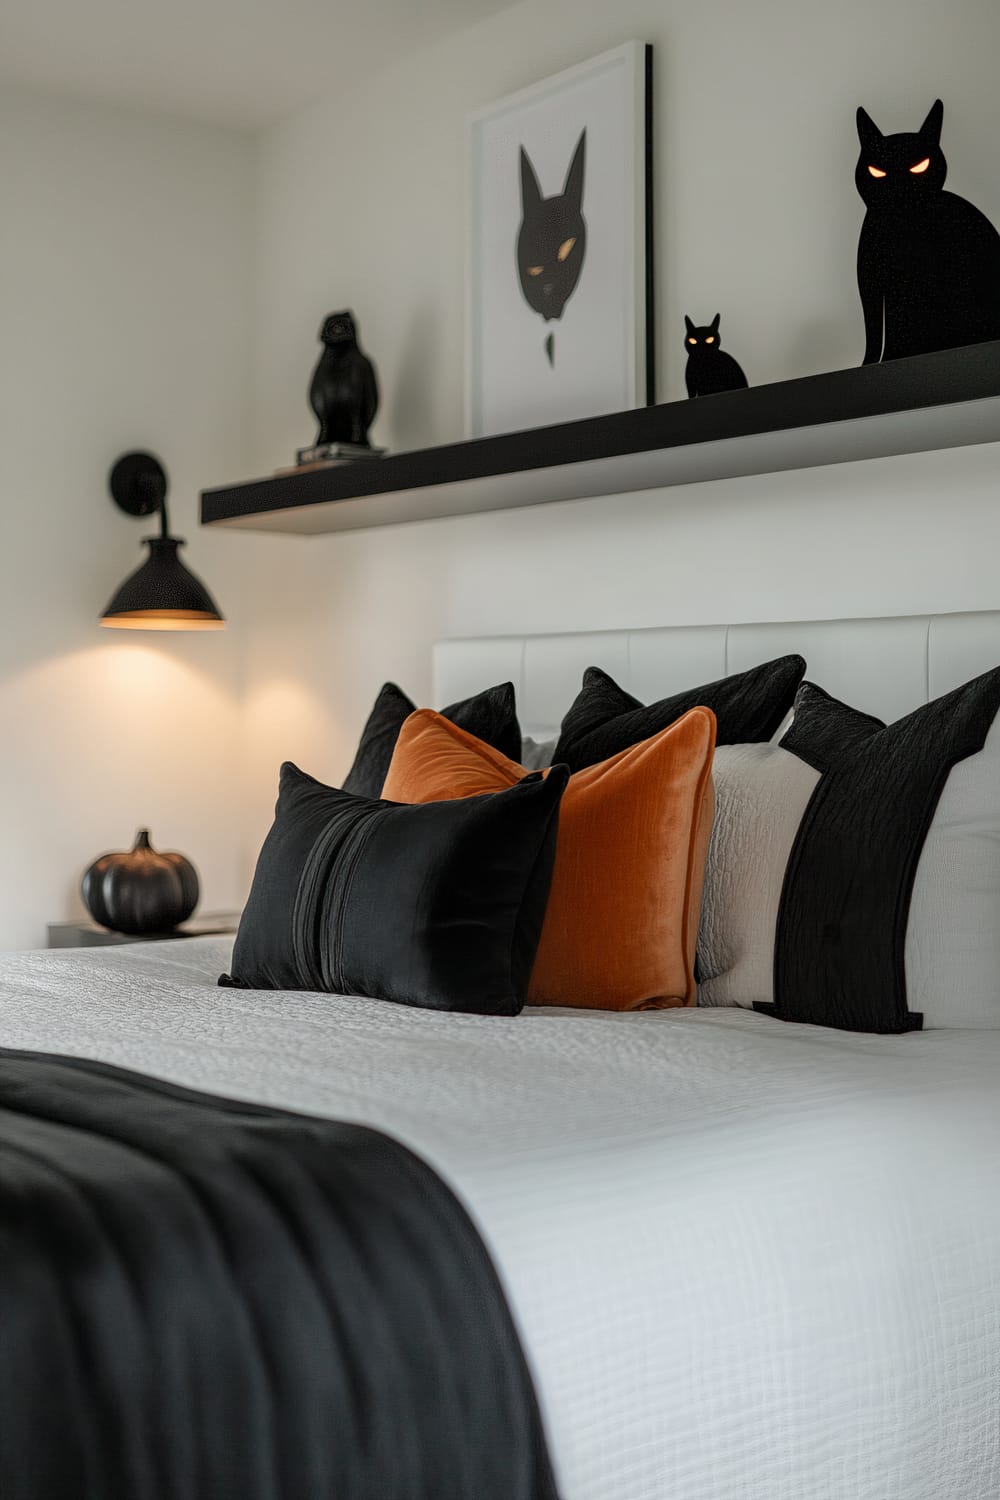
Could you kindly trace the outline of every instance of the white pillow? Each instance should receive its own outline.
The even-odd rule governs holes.
[[[748,1006],[773,1000],[773,971],[776,925],[785,869],[803,816],[820,774],[778,745],[771,742],[717,747],[714,758],[715,814],[707,861],[698,944],[699,1006]]]
[[[557,742],[556,738],[541,742],[537,742],[529,736],[523,736],[520,762],[523,767],[530,771],[544,770],[551,766],[554,752]]]
[[[1000,721],[994,721],[982,750],[957,764],[950,772],[924,843],[914,882],[905,945],[907,984],[913,1008],[923,1013],[925,1027],[1000,1028]]]

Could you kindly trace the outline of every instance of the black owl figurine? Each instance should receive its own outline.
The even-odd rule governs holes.
[[[718,312],[710,325],[697,326],[685,315],[686,334],[685,343],[687,354],[686,381],[688,393],[691,398],[747,388],[748,381],[741,367],[732,356],[721,351],[719,329],[721,316]]]
[[[964,198],[943,190],[947,165],[940,143],[944,105],[937,99],[917,132],[884,135],[862,107],[856,112],[860,151],[855,174],[856,187],[867,208],[859,242],[857,272],[866,330],[865,364],[1000,338],[1000,235],[983,213]]]
[[[369,447],[368,430],[377,412],[379,401],[378,388],[374,365],[358,346],[355,321],[350,310],[331,314],[325,319],[319,336],[324,348],[313,374],[309,392],[310,404],[320,423],[316,447],[341,444]]]

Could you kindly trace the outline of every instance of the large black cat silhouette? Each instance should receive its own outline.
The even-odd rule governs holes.
[[[857,110],[857,125],[861,148],[854,180],[867,209],[858,248],[858,281],[865,319],[866,341],[864,364],[1000,338],[1000,236],[987,218],[970,202],[943,189],[948,164],[939,145],[944,107],[937,99],[918,132],[884,135],[862,107]]]
[[[585,177],[586,133],[584,128],[572,157],[561,194],[548,198],[543,197],[537,175],[523,144],[520,149],[521,218],[516,247],[517,266],[523,295],[530,308],[548,321],[561,318],[566,304],[576,287],[582,268],[586,249],[587,227],[582,210]],[[551,364],[554,357],[554,344],[551,332],[546,341],[546,350]]]
[[[686,381],[689,398],[699,397],[748,387],[748,381],[741,367],[733,357],[721,350],[719,331],[721,315],[717,313],[711,324],[698,326],[685,314],[685,345],[687,352]]]

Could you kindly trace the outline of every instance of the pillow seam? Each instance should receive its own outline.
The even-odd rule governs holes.
[[[685,898],[682,913],[682,950],[685,967],[686,988],[684,1006],[689,1008],[697,1004],[698,985],[693,972],[697,950],[697,928],[695,932],[694,952],[690,952],[689,943],[690,919],[693,896],[695,849],[703,805],[706,797],[708,784],[712,777],[712,768],[715,748],[713,735],[708,751],[705,755],[699,779],[698,792],[690,821]]]
[[[550,811],[546,821],[544,834],[539,842],[528,877],[523,883],[521,896],[511,934],[508,957],[508,977],[511,973],[513,954],[517,931],[522,915],[527,892],[535,877],[538,865],[544,854],[553,816],[558,820],[561,809],[562,799],[569,781],[569,772],[562,792]],[[539,939],[529,972],[526,977],[524,996],[520,1008],[521,1012],[529,1001],[532,976],[537,963],[537,958],[548,910],[551,879],[550,886],[546,896],[542,919],[539,929]],[[555,861],[558,856],[558,826],[556,832],[556,848],[553,855],[553,876],[555,868]]]

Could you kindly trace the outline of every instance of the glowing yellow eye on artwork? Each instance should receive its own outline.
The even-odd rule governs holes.
[[[557,258],[560,262],[564,262],[572,251],[576,243],[576,237],[570,237],[563,242],[560,246],[557,253]]]
[[[527,268],[528,274],[533,277],[537,277],[541,275],[544,269],[544,266],[532,266]]]
[[[911,174],[922,174],[927,171],[930,165],[930,158],[928,157],[909,168]]]
[[[693,337],[688,338],[688,343],[691,345],[696,345],[698,340]]]
[[[714,344],[715,340],[714,336],[710,335],[706,337],[706,343],[710,344]]]
[[[869,174],[874,178],[880,179],[885,177],[888,173],[870,164],[868,167]]]

